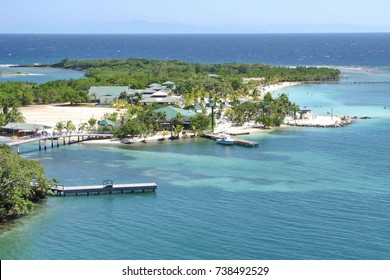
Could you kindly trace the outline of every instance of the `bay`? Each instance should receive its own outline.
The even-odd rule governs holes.
[[[272,61],[276,64],[288,65],[296,63],[304,50],[309,65],[341,65],[344,78],[339,84],[301,85],[283,89],[293,101],[319,114],[333,113],[372,117],[365,120],[358,119],[353,125],[338,129],[304,128],[277,129],[270,133],[254,134],[242,137],[260,142],[259,148],[223,147],[205,139],[138,145],[105,146],[80,144],[39,151],[32,145],[24,157],[39,160],[46,170],[48,176],[58,178],[64,185],[80,185],[97,184],[106,179],[113,179],[115,183],[156,181],[159,187],[156,193],[66,197],[49,197],[34,213],[16,221],[13,227],[2,230],[0,234],[0,258],[5,259],[390,259],[390,215],[387,209],[390,201],[389,148],[390,110],[384,108],[390,104],[389,83],[352,83],[356,82],[389,80],[388,60],[383,57],[388,51],[389,37],[385,34],[351,34],[343,36],[305,35],[272,36],[250,35],[208,36],[188,35],[180,37],[181,44],[174,44],[169,40],[165,42],[177,57],[190,52],[195,57],[184,59],[204,62],[231,61]],[[119,45],[90,49],[91,57],[111,56]],[[230,40],[231,45],[220,48],[211,46],[217,40]],[[154,50],[148,55],[159,58],[164,57],[167,46],[160,51]],[[79,37],[78,43],[91,45],[95,38]],[[208,48],[195,50],[200,37]],[[150,46],[152,41],[170,36],[150,36]],[[56,57],[69,53],[57,49]],[[29,55],[24,57],[25,61],[34,59]],[[368,38],[375,42],[375,48],[370,44]],[[243,49],[243,53],[229,51]],[[79,58],[85,54],[79,49]],[[102,35],[99,40],[110,38]],[[40,56],[35,52],[37,63]],[[20,63],[15,60],[6,63]],[[285,42],[280,45],[272,42]],[[333,52],[324,52],[324,48]]]

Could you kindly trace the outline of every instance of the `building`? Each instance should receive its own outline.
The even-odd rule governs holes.
[[[175,120],[177,117],[179,113],[183,118],[182,124],[189,124],[191,118],[196,115],[196,113],[192,111],[174,107],[172,106],[168,106],[166,107],[154,110],[153,112],[157,113],[161,113],[165,114],[167,122],[171,122]]]
[[[51,130],[53,128],[50,126],[40,124],[20,123],[9,123],[1,128],[4,130],[10,133],[17,134],[18,136],[22,136],[36,134],[42,133],[47,130]]]
[[[100,105],[107,105],[115,103],[118,98],[122,96],[124,96],[127,98],[136,96],[137,93],[141,93],[143,91],[131,89],[129,86],[92,86],[89,91],[88,95],[89,95],[91,101],[93,100],[97,101]]]
[[[130,86],[92,86],[89,91],[88,95],[89,95],[91,101],[95,101],[102,105],[107,105],[115,103],[117,99],[125,97],[125,99],[130,100],[138,96],[142,96],[140,102],[147,103],[172,104],[179,102],[180,98],[174,96],[170,96],[174,88],[175,90],[175,83],[168,81],[162,85],[155,83],[150,84],[147,89],[131,89]]]

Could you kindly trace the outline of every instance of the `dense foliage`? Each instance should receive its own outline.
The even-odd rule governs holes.
[[[229,63],[221,64],[213,64],[191,63],[180,61],[170,61],[143,59],[136,59],[106,60],[84,60],[76,61],[65,59],[60,62],[49,66],[81,70],[86,71],[86,76],[93,79],[97,85],[131,85],[132,88],[143,88],[152,83],[161,83],[170,80],[175,82],[181,94],[193,94],[194,90],[212,92],[227,95],[242,90],[245,86],[242,81],[246,77],[256,77],[263,78],[263,83],[267,84],[279,82],[339,80],[340,70],[323,67],[278,67],[262,64]],[[207,75],[216,74],[218,78],[212,78]]]
[[[43,84],[10,82],[0,83],[0,125],[4,125],[12,121],[23,121],[19,118],[17,108],[24,105],[68,102],[75,104],[90,101],[87,95],[90,86],[109,85],[129,85],[134,89],[147,87],[150,83],[162,83],[169,80],[174,81],[177,87],[176,91],[183,96],[185,106],[190,106],[196,104],[206,106],[210,97],[221,105],[227,100],[234,105],[239,104],[239,98],[250,97],[254,100],[259,100],[258,86],[287,81],[314,81],[337,80],[340,74],[339,70],[323,67],[278,67],[262,64],[227,63],[223,64],[208,64],[142,59],[100,60],[84,60],[76,61],[65,59],[60,62],[47,66],[83,70],[87,78],[75,80],[60,80],[48,82]],[[245,77],[257,77],[257,81],[242,82]],[[152,131],[149,127],[141,130]],[[209,74],[215,74],[211,78]]]
[[[50,182],[45,176],[43,167],[36,161],[25,159],[20,156],[4,145],[0,145],[0,222],[11,216],[15,216],[27,213],[33,209],[34,203],[45,196]]]
[[[130,84],[136,88],[142,88],[153,82],[164,82],[168,80],[183,81],[192,78],[204,77],[211,73],[216,74],[225,78],[230,78],[234,80],[245,77],[260,77],[264,78],[266,82],[299,81],[312,81],[337,80],[340,74],[339,70],[323,67],[278,67],[262,64],[231,63],[217,64],[211,64],[191,63],[180,61],[170,61],[143,59],[136,59],[106,60],[85,60],[75,61],[67,59],[50,66],[57,67],[74,69],[86,71],[86,76],[95,78],[97,82],[104,81],[114,84]]]
[[[229,63],[223,64],[211,64],[191,63],[179,61],[168,61],[144,59],[98,60],[83,60],[77,61],[65,59],[58,63],[43,66],[59,67],[86,71],[86,78],[75,80],[60,80],[39,84],[24,82],[6,82],[0,83],[0,105],[5,104],[9,107],[39,103],[70,102],[76,103],[87,101],[87,92],[91,85],[130,85],[134,88],[143,88],[152,83],[162,83],[168,80],[174,81],[179,87],[182,94],[190,93],[196,88],[207,91],[221,92],[230,91],[236,91],[243,87],[242,78],[247,77],[259,77],[264,78],[264,84],[285,81],[314,81],[337,80],[340,74],[339,70],[323,67],[278,67],[262,64]],[[219,75],[219,79],[209,78],[210,73]]]
[[[226,116],[228,120],[240,125],[244,124],[246,122],[251,122],[260,123],[264,125],[264,127],[269,127],[280,126],[283,122],[286,115],[290,114],[295,116],[297,111],[299,111],[299,107],[295,103],[291,103],[288,98],[286,94],[282,94],[274,99],[270,93],[267,93],[261,101],[250,101],[237,105],[230,109],[226,110]]]

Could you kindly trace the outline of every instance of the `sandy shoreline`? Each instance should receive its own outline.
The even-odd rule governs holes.
[[[78,127],[82,124],[88,122],[89,118],[93,118],[98,120],[102,119],[105,113],[112,113],[116,111],[115,108],[99,106],[92,107],[86,106],[72,106],[60,104],[55,104],[51,105],[32,105],[24,107],[18,108],[25,118],[26,123],[33,123],[46,125],[54,127],[58,122],[71,120],[76,127]]]
[[[65,104],[52,104],[48,105],[32,105],[19,108],[26,120],[26,123],[31,123],[42,124],[54,127],[58,122],[63,121],[71,120],[76,127],[83,123],[86,123],[91,117],[98,120],[102,119],[105,113],[112,113],[116,111],[116,109],[108,106],[72,106]],[[259,86],[258,89],[262,95],[268,92],[273,92],[283,88],[297,85],[297,82],[284,82],[266,86]]]
[[[262,97],[263,96],[268,92],[273,93],[278,90],[289,87],[294,86],[301,84],[300,82],[281,82],[279,83],[273,84],[265,86],[264,85],[256,87],[260,93]]]
[[[26,123],[32,123],[46,125],[53,127],[60,121],[72,121],[76,128],[80,127],[80,124],[87,123],[90,118],[93,118],[98,120],[102,119],[105,113],[109,113],[118,112],[115,108],[104,106],[81,106],[71,106],[67,104],[51,104],[49,105],[33,105],[22,107],[19,109],[25,118]],[[235,126],[231,123],[226,121],[222,123],[217,123],[214,133],[225,133],[235,135],[254,133],[263,133],[272,131],[272,129],[264,129],[253,123],[247,123],[241,126]],[[307,118],[300,120],[287,119],[285,124],[290,125],[330,125],[334,124],[336,120],[340,123],[339,117],[309,115]],[[300,84],[299,82],[285,82],[264,86],[259,86],[258,90],[263,97],[268,92],[272,93],[283,88],[294,86]],[[88,141],[84,143],[107,144],[121,144],[121,141],[106,139],[102,140]],[[163,137],[160,135],[156,135],[145,138],[136,138],[137,143],[145,140],[148,142],[156,142]]]

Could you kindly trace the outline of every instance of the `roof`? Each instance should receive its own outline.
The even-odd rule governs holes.
[[[159,88],[163,87],[159,84],[157,83],[153,83],[148,86],[149,88],[152,87],[161,87]]]
[[[127,86],[92,86],[89,90],[89,95],[94,95],[95,93],[98,100],[101,96],[110,96],[114,98],[118,98],[122,92],[126,92],[126,94],[130,96],[136,94],[136,90],[132,89]]]
[[[19,130],[32,131],[48,129],[53,128],[50,126],[40,124],[22,123],[8,123],[8,124],[2,127],[2,128],[6,129]]]
[[[150,96],[153,97],[167,97],[168,95],[168,93],[161,91],[157,91],[155,92]]]
[[[147,89],[149,89],[157,91],[162,89],[165,87],[159,86],[151,86]]]
[[[208,74],[208,77],[213,78],[217,78],[220,76],[216,74]]]
[[[197,104],[196,103],[193,107],[194,110],[200,111],[204,109],[205,109],[205,108]]]
[[[175,83],[171,81],[167,81],[163,83],[163,85],[168,86],[175,85]]]
[[[141,93],[146,94],[152,94],[157,91],[153,89],[146,89]]]
[[[176,99],[172,97],[167,97],[163,98],[157,97],[146,97],[141,100],[141,102],[146,103],[167,103],[169,104],[177,102],[177,99]]]
[[[116,127],[116,123],[113,121],[105,119],[102,120],[97,123],[102,126],[109,126]]]
[[[186,110],[183,109],[170,106],[162,108],[152,111],[156,113],[162,112],[160,113],[165,113],[167,121],[171,121],[172,119],[176,118],[177,114],[183,115],[186,120],[187,120],[196,115],[196,113],[192,111]]]

